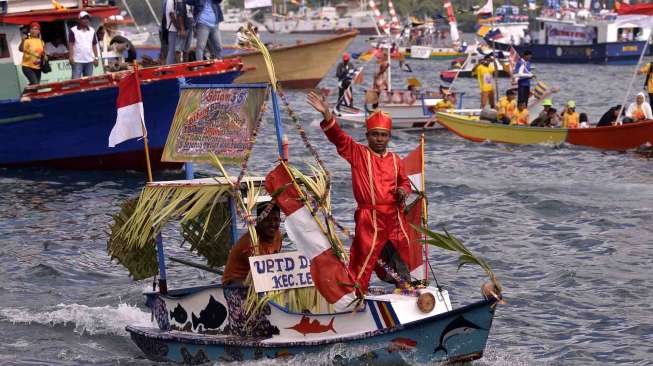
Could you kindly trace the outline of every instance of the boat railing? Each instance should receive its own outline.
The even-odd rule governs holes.
[[[240,70],[244,70],[241,60],[237,57],[232,59],[200,61],[161,66],[150,67],[139,69],[139,77],[142,82],[149,82],[155,80],[164,80],[185,77],[191,77],[202,76],[222,71],[224,72]],[[77,92],[95,90],[103,88],[116,86],[120,80],[126,76],[130,71],[119,71],[121,72],[111,73],[95,76],[50,83],[40,84],[27,86],[22,97],[31,99],[38,98],[44,98]]]

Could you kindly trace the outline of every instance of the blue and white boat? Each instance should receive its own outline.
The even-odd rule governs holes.
[[[0,73],[3,83],[0,93],[0,167],[33,166],[50,166],[74,169],[145,169],[145,161],[143,157],[143,143],[139,141],[127,141],[114,148],[108,148],[108,137],[116,118],[116,101],[121,73],[106,74],[101,63],[95,69],[93,77],[70,80],[70,66],[67,59],[51,60],[52,72],[43,75],[42,84],[28,87],[21,69],[22,53],[17,50],[21,39],[20,26],[38,21],[42,26],[44,42],[49,41],[58,34],[64,34],[77,18],[80,11],[84,10],[91,14],[96,26],[101,19],[118,13],[119,9],[115,7],[103,6],[55,10],[50,2],[36,1],[41,8],[23,8],[25,2],[9,3],[5,13],[0,15]],[[160,156],[172,119],[179,95],[178,80],[207,83],[230,83],[242,73],[242,63],[237,59],[222,61],[205,61],[140,69],[145,118],[152,155],[153,169],[173,167],[179,164],[161,164]]]

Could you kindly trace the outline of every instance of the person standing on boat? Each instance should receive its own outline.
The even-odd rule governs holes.
[[[646,77],[644,87],[648,94],[649,99],[649,103],[653,103],[653,62],[649,62],[649,63],[638,70],[639,75],[640,74],[646,74]]]
[[[94,67],[98,65],[99,60],[97,47],[97,38],[94,29],[89,25],[90,19],[90,14],[84,10],[79,13],[79,19],[78,24],[70,29],[68,34],[69,42],[69,60],[72,70],[72,79],[77,79],[83,76],[88,77],[92,76]]]
[[[272,203],[266,203],[257,205],[257,216],[259,216],[256,226],[256,232],[258,237],[259,255],[275,254],[280,251],[282,242],[280,230],[280,208]],[[255,254],[249,231],[243,235],[231,249],[228,258],[222,280],[222,285],[243,285],[250,271],[249,257]],[[269,211],[265,217],[261,219],[261,215],[268,207],[268,205],[274,205]]]
[[[494,87],[495,83],[493,74],[497,69],[496,62],[492,56],[493,55],[486,55],[479,64],[478,64],[473,68],[472,73],[476,73],[479,84],[481,100],[481,109],[485,109],[488,104],[491,108],[495,109],[495,92]]]
[[[336,76],[338,79],[338,84],[339,90],[338,101],[335,108],[338,112],[340,109],[340,107],[343,103],[349,107],[353,107],[353,98],[352,100],[352,105],[348,105],[344,99],[344,95],[346,90],[351,87],[352,80],[352,76],[354,71],[354,67],[350,61],[350,56],[348,53],[344,53],[342,57],[342,61],[338,64],[336,72]]]
[[[219,25],[224,19],[220,4],[223,0],[185,0],[187,5],[193,6],[193,16],[196,26],[196,36],[197,40],[196,49],[196,61],[204,60],[204,54],[207,44],[214,59],[222,59],[222,49],[220,41]]]
[[[644,93],[641,92],[637,94],[635,102],[630,104],[626,111],[626,118],[624,118],[624,123],[637,122],[645,120],[649,120],[653,119],[653,115],[651,109],[651,107],[649,103],[645,101]]]
[[[41,79],[41,66],[42,60],[45,54],[45,45],[41,38],[40,28],[40,24],[34,21],[30,26],[28,35],[21,33],[22,40],[19,46],[19,51],[23,52],[23,56],[21,65],[23,73],[28,81],[29,85],[39,84]]]
[[[354,238],[350,251],[349,269],[364,294],[367,290],[372,272],[375,270],[380,279],[386,280],[385,269],[378,265],[378,259],[383,256],[386,264],[392,262],[399,275],[410,280],[406,265],[410,254],[407,221],[404,213],[405,199],[411,191],[411,184],[406,174],[401,158],[396,154],[386,149],[391,138],[392,118],[379,109],[367,118],[367,146],[356,142],[352,137],[342,130],[331,113],[330,108],[324,97],[312,92],[307,95],[309,104],[323,116],[321,127],[329,141],[335,145],[339,155],[349,162],[351,169],[353,194],[358,206],[354,216],[356,225]],[[394,255],[385,255],[390,251]]]
[[[165,26],[167,31],[167,38],[166,63],[168,65],[176,63],[177,41],[186,36],[186,30],[179,10],[183,8],[184,13],[185,11],[185,4],[176,0],[164,0],[163,9],[164,7],[164,15],[162,19],[166,22],[161,26]]]
[[[531,80],[534,76],[531,71],[531,65],[530,61],[532,57],[532,53],[530,50],[526,50],[523,55],[516,64],[515,68],[513,71],[513,75],[517,80],[517,103],[525,102],[527,106],[530,95]]]

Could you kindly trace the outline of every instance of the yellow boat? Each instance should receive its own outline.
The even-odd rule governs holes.
[[[301,43],[269,49],[275,66],[276,76],[283,86],[288,88],[305,89],[315,88],[341,56],[359,32],[353,31],[311,42]],[[227,57],[237,57],[241,59],[245,67],[255,66],[254,70],[244,73],[236,79],[236,83],[261,83],[268,82],[268,76],[263,58],[259,51],[245,51],[235,53]]]
[[[437,121],[444,127],[458,135],[466,139],[477,142],[490,141],[502,143],[521,144],[560,144],[566,141],[568,130],[561,128],[549,128],[505,125],[488,122],[480,120],[478,116],[468,116],[449,113],[437,112]]]

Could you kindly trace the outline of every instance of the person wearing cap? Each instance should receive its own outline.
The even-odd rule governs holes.
[[[481,62],[474,67],[471,74],[476,73],[479,84],[481,100],[481,109],[485,109],[488,104],[491,108],[495,109],[494,73],[497,68],[495,65],[496,63],[491,55],[485,55]]]
[[[335,145],[337,151],[351,166],[353,194],[358,206],[354,216],[356,225],[354,238],[350,251],[349,269],[363,293],[367,290],[372,271],[376,271],[380,278],[385,280],[385,272],[382,267],[377,267],[377,260],[383,251],[387,251],[386,245],[394,251],[404,265],[408,263],[409,253],[408,225],[404,213],[405,199],[411,191],[411,184],[406,174],[401,158],[396,153],[386,150],[391,137],[392,118],[381,110],[376,111],[367,118],[367,145],[359,144],[340,127],[332,115],[328,104],[322,96],[312,92],[308,94],[308,103],[324,116],[320,125],[328,140]],[[400,276],[410,278],[409,273],[397,267]]]
[[[99,61],[97,47],[97,38],[94,29],[89,25],[90,19],[89,13],[85,11],[80,11],[78,18],[78,24],[70,29],[68,34],[69,44],[69,60],[72,70],[72,79],[77,79],[83,76],[92,76],[94,66],[97,66]]]
[[[636,122],[653,119],[653,116],[651,112],[651,107],[649,103],[645,101],[645,94],[641,92],[637,94],[637,95],[634,103],[631,103],[626,110],[624,122]]]
[[[544,99],[542,103],[543,109],[535,119],[531,122],[531,126],[536,127],[550,127],[555,126],[559,123],[556,111],[553,107],[552,99],[548,99]]]
[[[258,255],[263,255],[279,253],[282,242],[281,234],[279,229],[280,225],[280,208],[276,204],[270,203],[257,204],[257,215],[261,219],[258,219],[255,227],[258,238],[258,247],[259,251]],[[230,250],[224,272],[222,276],[222,285],[243,285],[250,271],[249,257],[255,254],[255,249],[252,244],[249,231],[242,236]],[[262,213],[268,213],[262,218]]]
[[[515,99],[515,89],[508,89],[505,96],[501,97],[498,102],[497,109],[497,122],[504,124],[509,124],[517,109],[517,103]]]
[[[575,111],[576,106],[576,102],[572,100],[568,101],[565,109],[562,115],[562,128],[579,128],[580,118],[579,113]]]
[[[23,37],[19,46],[19,51],[23,52],[23,56],[21,65],[23,73],[28,81],[29,85],[39,84],[41,79],[41,66],[42,60],[45,54],[45,45],[41,38],[40,27],[40,23],[34,22],[30,24],[28,35],[22,34]]]
[[[526,50],[521,58],[517,62],[513,71],[513,75],[517,80],[517,103],[525,102],[528,106],[528,100],[530,96],[530,92],[531,80],[534,76],[531,71],[531,65],[530,61],[532,57],[532,53],[530,50]]]
[[[354,71],[354,67],[350,61],[350,56],[348,53],[344,53],[342,57],[342,61],[338,64],[336,72],[336,76],[338,80],[339,93],[338,97],[338,101],[335,108],[339,111],[340,105],[344,104],[347,105],[346,101],[344,99],[344,94],[347,89],[351,86],[352,79],[352,75]],[[350,106],[349,104],[349,108],[353,106],[353,99]]]
[[[219,25],[224,19],[220,4],[223,0],[185,0],[185,3],[193,7],[193,16],[196,26],[196,37],[197,41],[196,48],[196,61],[204,60],[204,56],[205,48],[208,46],[214,59],[222,59],[222,48],[220,42]]]

